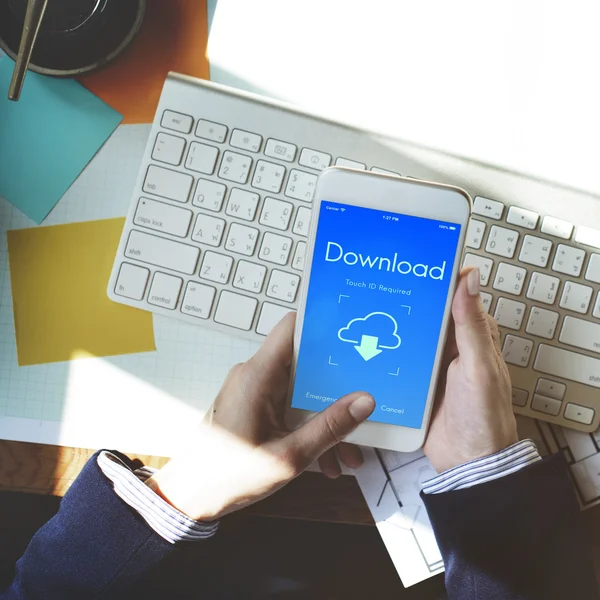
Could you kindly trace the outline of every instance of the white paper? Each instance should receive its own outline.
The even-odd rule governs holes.
[[[365,462],[363,466],[355,471],[358,482],[399,576],[406,587],[413,585],[443,571],[443,563],[424,504],[419,496],[423,482],[435,476],[436,472],[421,451],[413,453],[400,453],[363,447]],[[585,434],[523,417],[517,417],[520,439],[530,438],[535,441],[541,456],[562,452],[568,462],[582,510],[600,503],[600,433]]]

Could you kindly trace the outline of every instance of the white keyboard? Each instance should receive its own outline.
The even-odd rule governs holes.
[[[570,206],[554,203],[553,211],[558,217],[539,214],[541,198],[506,199],[484,183],[466,185],[463,177],[451,177],[408,157],[399,142],[323,120],[270,100],[172,73],[166,81],[154,121],[108,287],[108,296],[115,301],[260,341],[288,310],[295,310],[303,269],[312,198],[318,172],[332,164],[458,184],[474,196],[474,214],[469,226],[464,264],[481,268],[482,297],[487,310],[498,320],[502,334],[504,356],[512,371],[514,412],[591,433],[600,423],[600,230],[587,225],[576,227],[566,219]],[[591,223],[599,227],[600,202]]]

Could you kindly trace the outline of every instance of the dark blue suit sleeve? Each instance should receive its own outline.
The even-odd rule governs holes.
[[[63,499],[58,513],[36,533],[23,556],[17,563],[15,579],[7,590],[0,592],[2,600],[56,600],[113,599],[174,551],[174,547],[155,533],[138,514],[116,495],[109,480],[102,473],[94,455],[88,462]],[[126,464],[131,465],[133,461],[115,452]]]
[[[444,560],[448,595],[451,600],[545,600],[575,598],[579,600],[600,599],[587,543],[582,527],[575,493],[562,455],[556,455],[501,478],[466,489],[437,494],[422,494]]]

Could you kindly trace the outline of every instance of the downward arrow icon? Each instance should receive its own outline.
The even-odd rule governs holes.
[[[362,335],[361,341],[360,345],[354,345],[355,348],[365,361],[367,361],[373,358],[383,351],[377,349],[378,339],[376,336]]]

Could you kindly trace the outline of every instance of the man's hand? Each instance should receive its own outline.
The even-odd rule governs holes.
[[[172,460],[149,480],[149,485],[166,500],[185,514],[197,520],[212,520],[251,504],[273,493],[298,475],[317,459],[325,474],[333,478],[341,474],[337,456],[350,467],[358,467],[362,462],[362,455],[357,447],[340,442],[373,412],[375,405],[373,398],[367,394],[358,392],[344,396],[291,434],[285,426],[284,417],[293,349],[294,314],[288,314],[273,330],[253,357],[245,363],[236,366],[230,371],[193,444],[185,454]]]
[[[454,329],[450,331],[439,383],[434,415],[424,449],[427,456],[438,472],[494,453],[505,448],[518,441],[515,418],[512,411],[510,374],[501,353],[499,332],[495,320],[484,312],[479,294],[480,269],[462,271],[452,307]]]

